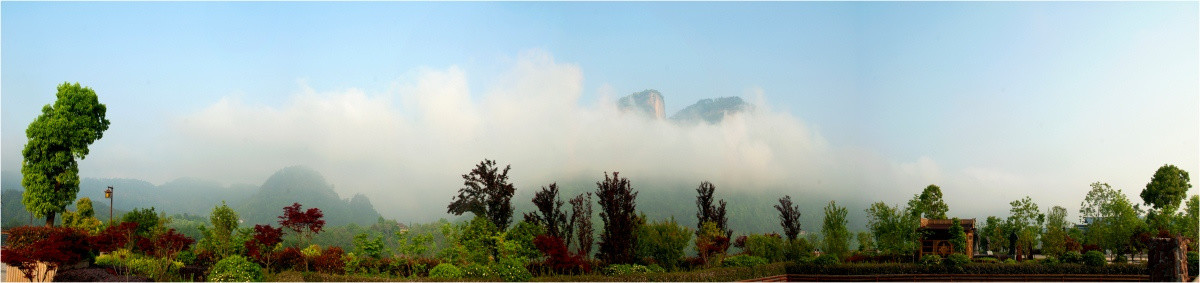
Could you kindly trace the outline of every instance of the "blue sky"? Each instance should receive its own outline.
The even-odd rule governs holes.
[[[447,78],[451,87],[460,80],[468,101],[445,102],[479,111],[481,119],[505,113],[493,100],[514,77],[537,79],[577,70],[580,76],[564,78],[572,106],[584,112],[603,109],[602,100],[652,88],[665,94],[668,116],[700,99],[727,96],[755,97],[773,113],[787,116],[782,125],[769,124],[761,137],[750,127],[743,146],[725,153],[735,157],[762,150],[766,163],[849,169],[857,165],[788,162],[813,156],[875,164],[905,189],[933,182],[960,187],[947,198],[963,201],[986,195],[1005,199],[984,208],[995,211],[1026,194],[1073,211],[1092,181],[1106,181],[1135,197],[1158,166],[1169,162],[1195,174],[1200,171],[1198,6],[1195,2],[1012,3],[662,2],[509,3],[283,2],[3,2],[0,30],[1,165],[4,170],[19,170],[24,128],[53,97],[54,86],[66,80],[94,87],[108,107],[113,125],[83,164],[83,176],[140,178],[159,183],[194,174],[227,182],[261,183],[276,163],[246,164],[247,176],[201,172],[213,160],[173,158],[172,153],[199,148],[235,161],[258,147],[280,148],[278,144],[255,144],[251,128],[230,135],[232,149],[202,149],[219,143],[181,143],[202,129],[226,129],[188,124],[224,109],[256,120],[259,112],[279,113],[281,124],[296,120],[287,110],[315,96],[318,103],[354,101],[355,93],[387,106],[380,115],[396,114],[402,133],[430,136],[420,125],[447,118],[416,114],[425,96],[405,94],[410,85],[420,90],[432,78]],[[337,143],[298,143],[276,156],[256,156],[285,163],[314,163],[335,182],[358,178],[337,173],[342,163],[363,165],[331,156],[321,148],[345,146]],[[789,141],[768,132],[795,125],[818,150],[786,157]],[[846,180],[839,184],[881,190],[870,175],[840,172]],[[384,194],[349,182],[339,187],[352,192]],[[476,134],[467,144],[489,153]],[[803,183],[780,176],[778,184]],[[682,131],[679,138],[707,133]],[[333,128],[355,127],[332,120]],[[521,149],[503,148],[505,152],[517,156]],[[535,71],[520,69],[530,61]]]

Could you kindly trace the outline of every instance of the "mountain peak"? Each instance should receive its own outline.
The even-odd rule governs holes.
[[[618,104],[618,108],[623,112],[632,112],[641,114],[647,117],[661,120],[665,118],[665,102],[661,93],[653,89],[648,89],[641,92],[634,93],[619,99]]]
[[[683,122],[698,122],[702,121],[711,124],[715,124],[721,122],[726,115],[752,110],[753,106],[747,103],[741,97],[721,97],[713,99],[701,99],[696,103],[687,107],[673,115],[670,119]]]

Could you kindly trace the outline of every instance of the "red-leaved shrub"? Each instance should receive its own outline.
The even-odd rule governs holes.
[[[273,253],[272,257],[274,262],[275,269],[279,271],[286,270],[301,270],[304,264],[304,256],[298,248],[294,247],[288,247]]]
[[[559,274],[576,274],[590,271],[589,267],[583,260],[581,256],[570,253],[564,242],[560,238],[544,234],[537,236],[534,240],[534,244],[537,249],[547,256],[545,264],[555,272]]]
[[[339,247],[334,246],[326,249],[322,252],[323,253],[312,260],[313,266],[317,271],[332,274],[343,274],[345,264],[342,258],[344,251]]]
[[[169,229],[167,232],[156,236],[153,242],[153,250],[152,254],[157,257],[166,258],[173,258],[177,253],[186,249],[196,241],[176,232],[175,229]]]
[[[96,235],[88,238],[88,243],[92,249],[102,252],[111,252],[118,249],[126,247],[129,242],[134,241],[136,226],[138,224],[130,222],[124,222],[115,226],[110,226]]]
[[[89,251],[87,244],[87,233],[73,228],[63,227],[18,227],[9,230],[9,240],[4,247],[0,249],[0,261],[10,266],[17,267],[27,279],[32,281],[36,278],[45,278],[49,271],[56,270],[61,266],[73,264],[82,260]],[[47,265],[46,271],[41,274],[35,274],[38,261]]]

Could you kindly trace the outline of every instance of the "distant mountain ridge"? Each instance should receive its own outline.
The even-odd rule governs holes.
[[[701,123],[716,124],[721,122],[728,115],[750,111],[754,109],[753,105],[746,103],[741,97],[720,97],[709,99],[702,99],[695,103],[686,107],[670,117],[671,121],[683,124],[692,124]],[[618,108],[624,113],[635,113],[651,119],[662,120],[666,119],[665,112],[665,98],[658,90],[649,89],[622,97],[617,102]]]
[[[143,180],[116,178],[109,179],[87,178],[82,179],[77,197],[88,197],[92,199],[98,217],[107,221],[108,201],[103,192],[109,185],[114,187],[114,213],[119,218],[122,213],[133,209],[154,207],[156,211],[168,214],[188,214],[206,216],[223,201],[239,213],[239,217],[251,225],[276,223],[285,206],[300,202],[305,208],[319,207],[325,214],[327,225],[342,225],[353,223],[368,225],[377,221],[380,216],[366,196],[360,194],[348,199],[341,199],[320,173],[305,167],[294,166],[279,170],[261,186],[242,184],[223,186],[215,182],[191,178],[181,178],[157,186]],[[6,171],[0,174],[4,178],[0,183],[2,190],[4,226],[23,225],[28,222],[29,214],[21,203],[22,191],[19,172]],[[41,223],[45,221],[35,219],[34,223]]]

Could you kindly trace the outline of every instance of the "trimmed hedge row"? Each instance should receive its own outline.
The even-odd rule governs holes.
[[[1061,264],[1049,265],[1030,263],[1011,264],[979,263],[968,264],[961,266],[961,271],[942,265],[930,265],[886,263],[843,264],[824,266],[808,264],[801,264],[790,263],[785,267],[788,274],[858,275],[897,274],[947,274],[951,273],[972,274],[1109,274],[1142,275],[1149,274],[1146,264],[1110,264],[1102,266],[1088,266],[1080,264]]]
[[[750,267],[730,267],[699,270],[661,273],[652,273],[632,274],[616,276],[592,275],[552,276],[534,277],[532,281],[551,282],[727,282],[760,278],[785,274],[787,263],[775,263]]]

